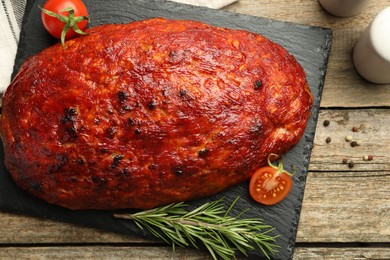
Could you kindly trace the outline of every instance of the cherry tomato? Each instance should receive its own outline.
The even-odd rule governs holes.
[[[81,0],[48,0],[44,5],[42,9],[41,19],[46,30],[54,37],[59,39],[64,38],[63,40],[72,38],[78,34],[84,34],[82,31],[87,25],[89,19],[87,10],[85,6]],[[63,31],[65,30],[65,36],[63,32]]]
[[[291,174],[287,172],[283,169],[283,163],[280,159],[278,166],[274,166],[270,161],[268,155],[268,166],[265,166],[257,170],[252,176],[250,182],[249,189],[251,197],[256,201],[262,204],[267,205],[273,205],[283,200],[289,193],[292,187],[292,183]]]

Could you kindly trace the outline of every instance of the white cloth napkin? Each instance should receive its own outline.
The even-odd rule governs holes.
[[[0,72],[0,95],[4,92],[9,85],[13,69],[15,56],[16,54],[24,11],[25,10],[26,0],[2,0],[0,10],[0,65],[1,63]],[[211,8],[218,9],[237,1],[238,0],[170,0],[172,1],[199,6],[203,6]]]
[[[203,6],[215,9],[219,9],[232,3],[238,1],[236,0],[170,0],[173,1],[181,3],[199,6]]]
[[[19,38],[21,24],[26,2],[26,0],[3,0],[0,9],[0,60],[1,64],[0,73],[0,93],[3,93],[8,86],[10,82],[12,72]]]

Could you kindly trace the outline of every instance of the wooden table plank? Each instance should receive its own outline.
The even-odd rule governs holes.
[[[212,259],[208,253],[193,249],[187,249],[177,248],[175,252],[173,252],[171,247],[167,246],[166,247],[140,246],[130,246],[126,245],[120,246],[100,245],[98,246],[67,246],[65,251],[63,246],[24,247],[12,247],[0,248],[0,259],[49,259],[53,260],[60,259],[111,259],[143,259],[173,259],[210,260]]]
[[[24,216],[12,213],[0,212],[0,219],[2,224],[0,226],[0,244],[33,244],[52,243],[59,244],[74,243],[151,243],[151,241],[138,236],[124,235],[92,228],[82,227],[74,224],[70,224],[61,222],[28,216]]]
[[[297,236],[297,242],[323,243],[346,242],[375,242],[377,243],[390,241],[390,194],[389,189],[390,185],[390,172],[383,172],[379,173],[371,172],[349,172],[345,173],[341,172],[310,172],[307,178],[307,182]]]
[[[319,116],[309,168],[310,171],[390,171],[390,114],[388,109],[364,109],[356,110],[349,109],[327,110],[321,109]],[[351,169],[348,164],[343,163],[343,159],[355,163]],[[364,156],[373,156],[373,160],[365,161]],[[350,144],[354,141],[361,144],[354,147]],[[329,126],[324,127],[323,122],[329,120]],[[353,139],[349,142],[345,141],[348,136]],[[331,143],[327,143],[327,138],[331,139]],[[356,128],[355,133],[353,128]]]
[[[178,248],[174,253],[170,247],[157,247],[149,246],[145,247],[139,246],[105,246],[100,245],[96,246],[67,246],[65,251],[63,246],[44,247],[6,247],[0,248],[0,259],[49,259],[53,260],[60,259],[83,259],[87,260],[92,259],[128,259],[137,260],[152,259],[157,260],[168,259],[205,260],[212,259],[208,254],[192,249],[186,249]],[[320,248],[302,247],[297,247],[294,253],[294,259],[299,260],[336,259],[340,260],[347,259],[390,259],[390,249],[385,247],[364,248],[364,251],[358,247],[345,248],[329,247]]]
[[[294,260],[310,260],[327,259],[331,260],[335,259],[340,260],[348,260],[352,259],[356,260],[371,259],[381,260],[390,259],[390,249],[387,247],[347,247],[349,248],[331,247],[315,248],[309,247],[297,247],[294,253]]]

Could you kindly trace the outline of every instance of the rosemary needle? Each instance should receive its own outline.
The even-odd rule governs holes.
[[[276,236],[268,234],[275,229],[268,225],[263,224],[261,220],[253,218],[239,218],[244,212],[235,217],[232,217],[228,215],[232,208],[239,198],[238,196],[233,202],[226,212],[222,199],[206,203],[190,211],[184,209],[187,205],[183,203],[175,203],[160,207],[135,213],[113,214],[115,218],[131,220],[141,229],[146,229],[154,236],[161,239],[172,246],[174,251],[176,245],[183,247],[191,245],[198,249],[197,243],[200,242],[209,252],[214,259],[220,257],[223,259],[233,259],[238,251],[247,256],[249,251],[259,248],[264,255],[269,259],[269,254],[274,254],[278,246],[275,244]]]

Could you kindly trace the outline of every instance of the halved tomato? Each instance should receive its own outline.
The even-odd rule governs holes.
[[[269,157],[275,154],[270,154],[268,157],[268,166],[265,166],[257,170],[252,176],[250,182],[249,189],[251,197],[256,201],[262,204],[267,205],[273,205],[279,202],[285,198],[289,193],[292,187],[292,183],[291,174],[284,170],[283,165],[283,160],[279,160],[278,166],[274,166],[270,161]]]

